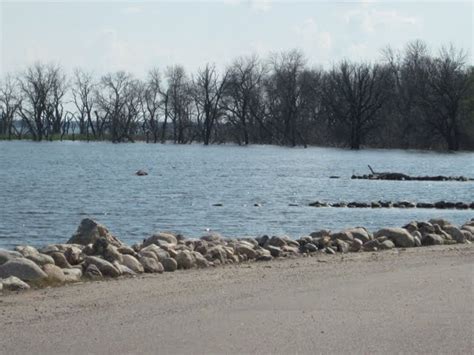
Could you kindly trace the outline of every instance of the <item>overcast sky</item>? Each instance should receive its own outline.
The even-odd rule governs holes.
[[[124,69],[140,76],[153,66],[161,68],[171,64],[181,64],[192,71],[209,61],[221,66],[228,64],[234,57],[255,53],[265,57],[269,52],[299,48],[307,55],[310,64],[328,66],[344,58],[359,60],[376,60],[380,55],[380,49],[389,44],[397,49],[403,47],[409,40],[422,39],[434,48],[450,43],[469,51],[472,64],[473,34],[473,2],[410,2],[394,1],[386,2],[272,1],[243,1],[233,0],[211,1],[155,1],[141,2],[91,1],[29,2],[0,0],[1,44],[0,68],[3,73],[20,70],[37,60],[58,62],[68,70],[81,67],[100,73],[113,70]]]

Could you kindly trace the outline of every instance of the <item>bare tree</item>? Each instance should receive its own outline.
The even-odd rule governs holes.
[[[40,141],[50,133],[50,121],[48,116],[53,95],[58,78],[57,74],[59,69],[53,65],[48,65],[37,63],[25,69],[27,70],[20,76],[19,81],[20,94],[22,98],[22,104],[19,109],[20,115],[28,128],[33,139]]]
[[[222,108],[220,104],[223,96],[225,86],[227,82],[227,72],[220,78],[214,65],[207,64],[203,69],[199,70],[194,81],[194,99],[196,104],[198,123],[200,127],[202,140],[205,146],[211,142],[211,136],[218,120],[223,114]]]
[[[98,109],[95,112],[98,121],[102,121],[99,126],[102,132],[104,124],[107,124],[112,142],[133,141],[133,133],[136,128],[141,112],[140,108],[142,91],[140,83],[129,74],[119,70],[119,72],[107,74],[101,78],[99,89],[95,91]]]
[[[67,91],[68,87],[66,76],[60,66],[56,66],[51,68],[51,85],[50,96],[48,102],[47,109],[48,131],[55,135],[61,134],[62,122],[65,114],[64,109],[64,103],[63,101]]]
[[[470,76],[465,64],[466,60],[466,54],[462,51],[458,51],[452,46],[448,48],[442,48],[438,57],[432,59],[427,67],[427,84],[425,90],[420,92],[421,106],[423,110],[426,123],[432,130],[436,134],[440,135],[445,141],[449,150],[457,151],[460,147],[459,139],[462,125],[461,118],[461,105],[468,92],[470,84]]]
[[[143,109],[144,123],[147,130],[147,135],[150,131],[153,137],[153,142],[157,144],[159,137],[159,114],[161,106],[161,95],[162,91],[161,84],[161,78],[158,69],[153,69],[148,73],[148,77],[145,86],[143,96]]]
[[[167,91],[169,99],[169,109],[168,111],[172,121],[173,127],[173,137],[174,143],[186,143],[187,139],[186,131],[190,126],[190,112],[192,104],[191,85],[184,69],[182,66],[174,66],[168,68],[166,72],[168,90]]]
[[[15,80],[9,75],[6,75],[0,84],[0,135],[6,135],[9,140],[12,138],[13,133],[16,129],[14,120],[17,113],[21,105],[21,100],[19,96]]]
[[[306,60],[301,52],[297,50],[288,51],[272,55],[270,60],[271,68],[271,74],[267,81],[266,85],[270,111],[273,118],[273,127],[283,144],[295,146],[301,134],[298,130],[298,121],[301,117],[300,113],[301,103],[301,82],[300,77],[305,68]]]
[[[229,74],[225,92],[225,97],[223,104],[226,111],[226,115],[231,123],[236,127],[238,131],[237,137],[239,144],[242,138],[244,144],[248,145],[250,141],[250,135],[256,133],[255,125],[257,120],[256,115],[258,111],[258,107],[263,99],[262,94],[263,80],[267,70],[256,55],[245,58],[240,58],[236,59],[228,70]]]
[[[74,70],[74,77],[72,85],[72,93],[73,101],[77,111],[77,119],[79,127],[79,134],[87,136],[87,140],[89,140],[89,132],[91,132],[95,140],[97,137],[96,128],[94,124],[92,115],[94,107],[94,91],[97,85],[94,81],[92,74],[79,69]]]
[[[359,149],[365,138],[376,126],[378,118],[378,114],[388,97],[389,73],[385,68],[379,65],[359,64],[353,64],[343,61],[326,75],[323,93],[323,99],[330,119],[332,119],[336,125],[340,125],[348,134],[350,149]]]

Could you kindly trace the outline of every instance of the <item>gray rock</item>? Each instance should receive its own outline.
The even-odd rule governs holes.
[[[395,245],[392,241],[388,239],[380,243],[379,248],[381,250],[389,250],[394,248],[395,246]]]
[[[140,257],[145,257],[155,259],[157,261],[158,261],[158,257],[157,256],[154,252],[149,250],[144,250],[146,251],[140,251],[138,254],[138,259],[142,258]]]
[[[46,278],[47,276],[45,272],[37,265],[32,261],[28,259],[24,258],[14,258],[1,265],[0,266],[0,278],[7,278],[11,276],[15,276],[24,281],[38,281]]]
[[[95,265],[99,270],[103,276],[117,277],[120,276],[120,271],[109,262],[105,260],[95,256],[87,256],[84,262],[87,266],[91,264]]]
[[[268,246],[275,246],[280,248],[287,245],[287,243],[285,239],[281,237],[276,236],[272,236],[268,241]]]
[[[178,265],[175,259],[169,257],[164,259],[161,262],[164,268],[164,271],[169,272],[173,272],[177,270],[178,266]]]
[[[26,257],[29,255],[35,255],[39,253],[37,249],[31,246],[25,245],[19,245],[15,247],[14,250],[20,253],[25,257]]]
[[[349,251],[352,252],[357,252],[361,250],[363,245],[363,243],[360,239],[356,238],[355,237],[351,244]]]
[[[266,247],[269,251],[272,257],[280,257],[282,253],[282,251],[279,247],[273,246],[268,246]]]
[[[415,247],[415,242],[413,237],[406,229],[400,228],[384,228],[375,233],[375,239],[381,236],[385,236],[394,242],[395,246],[400,247]]]
[[[62,252],[58,251],[54,251],[49,254],[50,257],[54,260],[54,264],[59,267],[62,268],[70,268],[72,267]]]
[[[195,266],[195,259],[191,252],[187,251],[179,251],[176,257],[177,264],[179,269],[189,269]]]
[[[327,247],[324,249],[325,253],[330,254],[336,254],[336,253],[333,248],[329,247]]]
[[[143,256],[139,258],[140,263],[143,265],[144,269],[145,272],[150,273],[162,273],[164,270],[163,265],[155,259]]]
[[[345,253],[349,252],[350,248],[350,244],[348,242],[341,240],[337,239],[335,242],[337,249],[338,252]]]
[[[40,252],[40,253],[49,255],[54,252],[61,252],[61,250],[55,245],[47,245],[37,250]]]
[[[449,234],[452,238],[454,240],[458,243],[465,243],[466,239],[465,235],[462,233],[460,229],[454,226],[450,225],[445,225],[443,228],[443,230]]]
[[[378,250],[380,246],[380,241],[379,243],[378,239],[374,239],[374,240],[367,241],[367,242],[363,244],[363,250],[366,251],[376,251]]]
[[[114,261],[113,264],[120,272],[121,275],[126,276],[133,276],[138,274],[126,266],[121,264],[117,261]]]
[[[69,268],[67,269],[62,269],[65,278],[65,282],[76,282],[80,281],[81,278],[83,273],[82,274],[82,270],[77,268]]]
[[[122,264],[136,273],[142,273],[144,272],[144,268],[142,264],[133,256],[128,254],[126,254],[122,256]]]
[[[104,259],[112,263],[115,261],[117,261],[122,264],[123,258],[122,254],[118,252],[117,248],[110,244],[105,248],[105,249],[102,255],[103,255]]]
[[[207,259],[201,254],[198,252],[192,252],[197,268],[205,268],[209,267],[209,263]]]
[[[372,235],[363,227],[355,227],[357,228],[352,228],[345,231],[346,232],[350,233],[351,236],[360,240],[364,243],[372,239]]]
[[[337,239],[351,242],[354,238],[350,232],[346,231],[344,231],[340,232],[332,233],[330,236],[331,240],[335,241]]]
[[[93,244],[101,237],[106,238],[109,243],[117,247],[123,246],[123,243],[111,234],[109,232],[106,227],[89,218],[87,218],[82,220],[77,230],[73,236],[68,240],[67,244],[77,244],[84,245]]]
[[[444,244],[444,240],[440,235],[432,233],[428,234],[426,234],[422,239],[421,241],[422,245],[440,245]]]
[[[219,233],[215,232],[211,232],[201,237],[200,239],[208,242],[212,242],[219,243],[221,242],[223,238],[222,237]]]
[[[90,279],[99,279],[103,277],[102,273],[101,272],[97,266],[93,264],[88,264],[85,270],[84,275],[86,277]]]
[[[177,239],[174,235],[167,233],[157,233],[148,238],[144,241],[142,246],[145,247],[152,244],[160,245],[159,241],[163,241],[170,244],[176,244],[178,243]]]
[[[50,256],[45,254],[41,254],[39,253],[35,255],[29,255],[26,257],[36,263],[37,265],[42,266],[47,265],[45,264],[50,264],[54,265],[55,264],[54,259]]]
[[[239,243],[235,248],[235,251],[237,254],[246,255],[248,259],[255,259],[257,256],[257,252],[251,247],[247,245]]]
[[[440,226],[440,227],[444,229],[444,227],[451,224],[450,222],[444,219],[439,218],[437,219],[430,219],[429,222],[430,223],[433,225],[436,224]]]
[[[77,265],[83,262],[84,258],[81,249],[75,246],[71,246],[64,251],[64,255],[69,263],[72,265]]]
[[[0,285],[2,285],[4,290],[12,291],[28,290],[30,287],[28,284],[24,282],[20,279],[14,276],[11,276],[5,279],[0,279]],[[1,291],[1,286],[0,289]]]
[[[47,279],[44,280],[50,284],[59,284],[63,283],[67,280],[66,279],[62,270],[62,269],[57,266],[53,264],[46,264],[43,266],[43,270],[47,275]]]
[[[306,243],[303,248],[304,251],[310,253],[316,252],[318,251],[318,247],[312,243]]]
[[[326,230],[321,230],[319,231],[318,231],[310,233],[310,236],[313,238],[320,238],[328,236],[330,236],[331,232],[332,231]]]
[[[1,265],[12,259],[19,258],[23,258],[23,255],[20,253],[15,251],[11,251],[3,249],[0,249],[0,265]]]
[[[124,245],[118,248],[117,247],[117,251],[123,255],[129,255],[136,256],[136,252],[131,247]]]

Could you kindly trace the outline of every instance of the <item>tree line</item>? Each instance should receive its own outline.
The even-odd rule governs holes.
[[[383,49],[381,61],[375,63],[342,61],[327,69],[308,66],[306,56],[299,50],[275,53],[264,59],[254,56],[237,58],[220,73],[212,63],[190,74],[179,64],[160,70],[154,67],[142,80],[122,70],[97,77],[92,73],[77,68],[69,78],[59,65],[35,63],[16,75],[6,74],[0,82],[0,137],[7,139],[28,138],[37,141],[57,139],[109,140],[116,143],[143,140],[154,143],[173,142],[179,144],[198,142],[209,144],[232,142],[244,145],[251,144],[346,146],[356,150],[364,146],[396,148],[449,149],[474,149],[474,68],[468,64],[466,53],[451,46],[442,48],[434,55],[421,40],[407,43],[404,50]]]

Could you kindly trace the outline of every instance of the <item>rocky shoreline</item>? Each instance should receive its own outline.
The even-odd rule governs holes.
[[[179,269],[203,268],[214,267],[221,265],[255,261],[270,261],[276,258],[291,258],[317,255],[321,253],[327,254],[369,252],[399,248],[406,248],[446,244],[471,243],[474,239],[474,218],[458,228],[445,219],[433,219],[427,222],[413,221],[401,228],[383,228],[373,233],[362,227],[351,228],[336,232],[321,230],[296,240],[286,237],[272,236],[233,238],[225,238],[216,233],[209,233],[198,239],[185,237],[171,233],[160,233],[154,234],[139,244],[128,246],[111,234],[106,227],[90,219],[82,220],[76,232],[67,243],[48,245],[38,249],[31,246],[16,246],[13,251],[0,249],[0,292],[18,291],[36,287],[54,286],[67,283],[135,275],[143,273],[154,273],[173,272]]]

